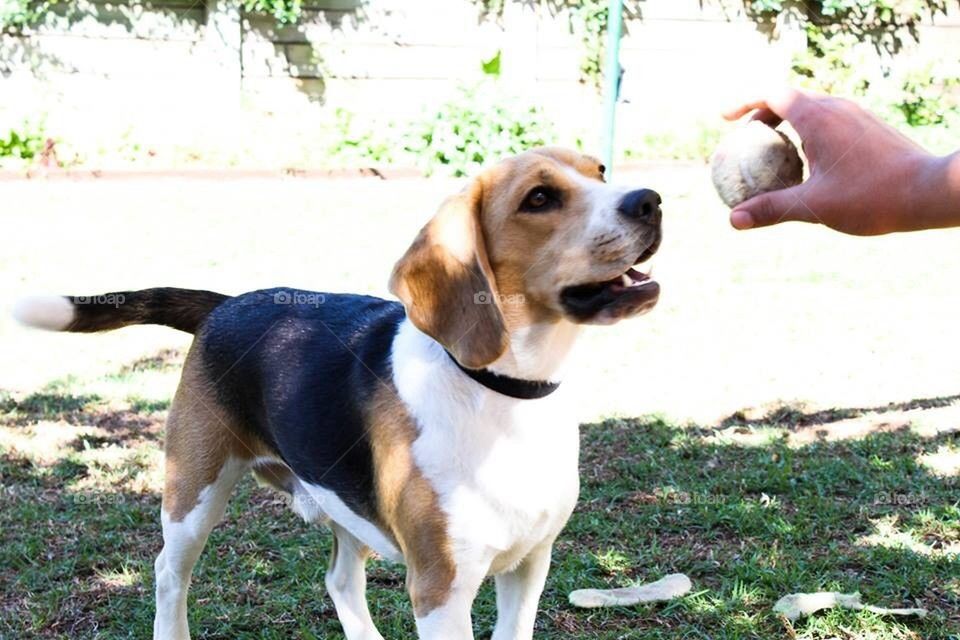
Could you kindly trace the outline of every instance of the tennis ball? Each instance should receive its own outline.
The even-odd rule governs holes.
[[[727,206],[733,208],[745,201],[760,194],[797,185],[803,181],[803,162],[795,146],[786,135],[755,119],[738,128],[723,140],[714,153],[712,160],[712,178],[716,191]]]

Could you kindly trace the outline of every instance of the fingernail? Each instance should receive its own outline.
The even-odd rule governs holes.
[[[752,228],[754,225],[754,221],[751,215],[748,211],[742,209],[738,209],[731,212],[730,220],[733,227],[739,230],[744,230]]]

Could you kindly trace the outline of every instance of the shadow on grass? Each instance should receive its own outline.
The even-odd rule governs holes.
[[[876,414],[948,407],[960,402],[960,395],[937,397],[916,399],[905,402],[892,402],[882,406],[853,408],[833,408],[824,410],[808,411],[802,404],[780,404],[768,409],[763,416],[755,417],[750,415],[751,411],[741,410],[720,421],[719,428],[741,426],[772,426],[792,428],[829,423]]]
[[[674,571],[687,573],[694,580],[694,591],[709,590],[663,607],[622,608],[583,613],[581,630],[586,637],[617,637],[615,629],[630,629],[647,637],[675,637],[663,628],[695,630],[713,637],[779,637],[791,633],[770,612],[773,602],[787,593],[822,590],[861,591],[866,602],[888,606],[923,606],[932,612],[925,620],[876,619],[872,614],[834,612],[796,623],[817,637],[844,636],[843,626],[874,637],[945,637],[960,632],[960,485],[957,478],[935,476],[918,463],[919,456],[960,442],[955,432],[924,439],[908,430],[870,434],[860,440],[812,443],[801,447],[788,446],[785,437],[763,446],[744,446],[710,440],[657,419],[613,420],[583,428],[581,504],[561,538],[569,571],[553,574],[560,588],[554,598],[561,608],[563,594],[575,588],[623,586],[634,581],[650,581]],[[619,553],[621,570],[611,571],[607,556]]]
[[[140,358],[128,364],[121,367],[116,373],[107,377],[115,379],[146,371],[163,371],[178,370],[183,364],[185,357],[184,351],[177,349],[162,349],[153,355]]]
[[[76,395],[63,391],[44,391],[33,393],[18,401],[9,396],[3,397],[0,401],[0,414],[3,414],[1,419],[8,424],[12,421],[17,424],[27,424],[36,422],[40,420],[56,420],[82,412],[87,406],[103,401],[100,396],[88,394],[84,395]]]
[[[749,446],[712,437],[721,425],[680,426],[652,418],[607,421],[582,427],[581,500],[559,540],[538,619],[537,638],[778,638],[797,633],[805,637],[944,638],[960,634],[960,488],[957,477],[937,477],[919,462],[922,455],[960,444],[957,432],[922,437],[908,429],[870,433],[859,439],[790,444],[787,437],[795,426],[845,419],[875,412],[947,406],[959,398],[951,396],[864,410],[856,408],[806,413],[777,412],[739,426],[761,425],[776,430],[770,442]],[[159,495],[107,485],[94,492],[76,490],[89,470],[70,455],[75,447],[47,466],[5,451],[0,459],[0,637],[122,638],[148,635],[152,622],[153,560],[160,547]],[[191,617],[196,637],[340,637],[339,623],[322,584],[330,542],[324,528],[304,524],[289,512],[282,499],[246,480],[229,506],[226,524],[216,530],[200,562],[191,591]],[[926,619],[887,619],[863,612],[830,611],[798,622],[794,631],[770,612],[774,601],[788,593],[819,590],[860,591],[871,605],[927,607],[931,613]],[[692,594],[665,605],[583,611],[570,607],[566,595],[577,588],[621,586],[656,579],[670,572],[686,572],[695,583]],[[403,588],[403,569],[377,561],[370,566],[370,604],[385,638],[414,638],[413,616]],[[89,420],[100,399],[47,390],[11,405],[4,399],[0,426],[20,426],[32,420]],[[473,609],[478,637],[488,637],[494,621],[494,595],[487,584]],[[108,430],[106,438],[83,446],[155,446]],[[133,431],[141,421],[160,418],[133,410],[110,418]]]
[[[170,399],[152,399],[131,395],[126,398],[127,408],[116,408],[110,399],[97,394],[75,392],[73,379],[51,382],[41,390],[19,398],[0,389],[0,427],[27,427],[41,422],[60,423],[75,427],[93,427],[102,431],[101,435],[85,436],[85,441],[102,445],[111,444],[121,446],[140,441],[158,442],[162,436],[163,414],[170,406]],[[107,381],[120,382],[127,381],[145,372],[168,371],[178,368],[183,362],[182,352],[166,349],[153,356],[139,359],[104,377]]]

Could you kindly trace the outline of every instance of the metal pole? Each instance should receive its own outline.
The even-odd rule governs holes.
[[[610,0],[608,12],[606,59],[604,78],[605,87],[604,92],[604,103],[603,160],[606,170],[606,175],[608,180],[612,178],[613,172],[614,140],[617,98],[620,73],[619,53],[622,27],[623,0]]]

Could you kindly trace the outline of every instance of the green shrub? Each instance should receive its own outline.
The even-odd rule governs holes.
[[[470,175],[489,162],[552,142],[555,138],[539,108],[518,105],[506,96],[498,82],[503,58],[498,51],[491,59],[480,62],[480,70],[484,79],[472,87],[460,86],[453,98],[434,111],[406,123],[390,122],[387,127],[358,124],[354,115],[342,108],[336,111],[335,140],[329,150],[332,156],[347,164],[354,164],[358,161],[371,161],[379,163],[413,162],[429,174],[440,171],[457,176]],[[402,131],[398,136],[385,132]]]
[[[51,6],[55,4],[60,0],[0,0],[0,32],[18,33],[40,22]]]
[[[744,7],[758,20],[766,20],[782,12],[789,12],[809,26],[831,35],[838,33],[853,34],[861,41],[873,44],[877,49],[890,53],[896,53],[902,48],[905,35],[914,40],[918,40],[918,27],[924,18],[945,13],[950,5],[957,4],[954,0],[802,0],[788,3],[783,0],[743,0]]]
[[[460,88],[456,96],[422,121],[413,124],[404,149],[415,155],[418,161],[428,173],[441,169],[455,176],[471,175],[486,163],[521,152],[532,147],[548,144],[556,139],[540,108],[515,105],[498,91],[491,81],[469,88]]]
[[[245,11],[250,12],[268,13],[273,16],[276,21],[281,24],[295,23],[300,18],[302,6],[302,0],[243,0],[243,7]]]
[[[863,97],[871,85],[872,76],[877,70],[877,62],[864,60],[869,52],[858,46],[860,42],[856,35],[840,32],[829,34],[814,26],[808,26],[807,31],[808,48],[795,57],[793,63],[793,72],[807,84],[818,90],[832,94],[850,97]]]
[[[10,158],[30,161],[44,149],[45,138],[42,127],[36,127],[25,123],[21,129],[10,129],[6,135],[0,138],[0,160]]]
[[[378,163],[389,163],[395,160],[395,151],[398,146],[396,142],[389,139],[371,128],[357,123],[355,114],[343,108],[337,108],[335,114],[336,119],[334,127],[335,140],[328,150],[331,155],[347,163],[352,164],[358,161],[370,161]]]
[[[919,126],[938,125],[946,123],[950,115],[960,113],[960,60],[952,65],[930,64],[922,66],[910,71],[904,79],[898,100],[893,105],[901,112],[909,125],[914,127]]]

